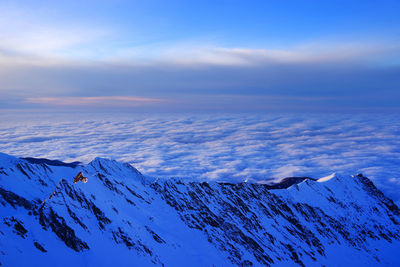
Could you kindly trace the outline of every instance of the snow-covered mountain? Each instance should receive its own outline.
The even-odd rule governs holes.
[[[174,179],[164,180],[146,177],[129,164],[98,158],[86,165],[70,164],[54,161],[17,158],[0,153],[0,266],[113,266],[144,266],[153,265],[176,266],[261,266],[269,265],[334,266],[400,266],[400,258],[397,254],[400,248],[400,209],[368,180],[361,175],[347,177],[334,175],[316,180],[304,177],[291,177],[279,184],[269,185],[246,183],[186,182]],[[80,171],[87,180],[73,182]]]

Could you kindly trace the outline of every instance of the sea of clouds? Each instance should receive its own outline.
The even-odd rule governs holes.
[[[227,181],[251,181],[266,182],[290,176],[300,176],[323,177],[335,172],[347,175],[361,172],[372,179],[381,189],[398,203],[400,199],[400,118],[393,115],[286,115],[217,115],[167,115],[113,116],[105,118],[75,120],[70,118],[49,117],[45,119],[24,119],[14,120],[1,117],[0,134],[0,152],[20,157],[41,157],[69,162],[74,161],[89,162],[95,157],[110,158],[130,163],[146,175],[157,177],[175,177],[193,179]]]

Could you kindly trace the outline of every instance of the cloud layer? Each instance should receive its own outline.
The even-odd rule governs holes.
[[[162,177],[177,177],[195,179],[234,181],[246,180],[263,182],[294,175],[303,176],[322,177],[334,172],[349,174],[361,172],[371,178],[394,199],[400,200],[400,120],[394,116],[385,116],[305,115],[301,116],[287,115],[278,116],[244,115],[180,116],[142,115],[126,116],[76,121],[57,117],[57,121],[49,116],[45,120],[34,120],[10,121],[2,117],[3,122],[0,128],[0,151],[18,156],[43,157],[68,161],[80,161],[87,162],[98,156],[112,158],[130,163],[147,175]]]

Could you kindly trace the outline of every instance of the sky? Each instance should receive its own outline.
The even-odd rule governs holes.
[[[400,1],[394,1],[153,1],[125,1],[121,0],[79,1],[12,1],[2,0],[0,4],[0,108],[2,112],[82,111],[105,112],[119,111],[218,112],[224,111],[245,112],[291,111],[298,112],[400,112]]]

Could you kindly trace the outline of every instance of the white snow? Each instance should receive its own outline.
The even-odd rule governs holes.
[[[277,265],[295,265],[285,244],[290,244],[306,266],[383,265],[399,266],[400,260],[394,252],[400,249],[399,226],[392,223],[391,214],[378,198],[371,195],[357,177],[333,174],[315,181],[309,180],[282,190],[264,190],[262,185],[257,185],[250,182],[239,184],[237,189],[214,182],[206,183],[213,193],[205,194],[206,190],[197,183],[182,182],[178,179],[161,179],[145,177],[130,165],[111,160],[97,158],[87,164],[75,168],[34,164],[0,153],[0,188],[14,193],[40,205],[41,201],[49,197],[56,187],[55,197],[47,200],[43,207],[53,209],[74,230],[75,236],[87,243],[90,249],[78,253],[68,247],[49,227],[45,230],[38,222],[38,217],[29,213],[25,208],[18,206],[13,207],[0,196],[0,262],[5,266],[25,266],[37,261],[42,266],[127,266],[144,266],[165,264],[165,266],[236,266],[229,258],[229,250],[236,249],[243,260],[248,259],[257,266],[261,266],[251,249],[235,241],[237,230],[252,238]],[[203,211],[223,218],[224,223],[220,228],[207,225],[201,230],[189,227],[183,219],[201,216]],[[18,219],[28,231],[25,238],[16,235],[14,228],[4,224],[11,218]],[[312,233],[321,243],[325,255],[319,255],[314,244],[308,244],[300,235],[303,231],[309,239]],[[100,227],[98,219],[90,206],[92,202],[111,222],[103,222],[104,228]],[[115,236],[122,232],[129,236],[135,247],[130,249]],[[81,171],[89,182],[73,184],[73,177]],[[377,235],[379,239],[368,237],[364,240],[358,240],[363,229]],[[168,204],[163,192],[169,192],[177,204],[176,208]],[[380,231],[397,235],[390,243],[379,235]],[[33,242],[38,242],[48,251],[44,254],[34,246]],[[303,228],[301,232],[291,222],[295,218]],[[82,227],[71,215],[71,210],[86,228]],[[150,231],[157,234],[164,242],[157,242]],[[274,207],[278,207],[285,215],[274,214]],[[206,205],[206,210],[198,211],[195,205]],[[246,229],[255,222],[262,228]],[[339,227],[348,234],[342,236],[338,231]],[[18,169],[18,163],[28,176]],[[236,226],[236,230],[221,227]],[[349,240],[355,240],[357,245],[353,246]],[[283,204],[287,205],[291,212],[286,211]],[[316,213],[309,212],[308,207],[312,208]],[[268,235],[272,235],[274,242],[270,241]],[[143,247],[151,250],[151,256]],[[238,210],[229,210],[230,205]],[[219,249],[222,244],[227,250]]]
[[[332,173],[331,175],[320,178],[316,181],[320,182],[325,182],[330,180],[336,176],[336,173]]]

